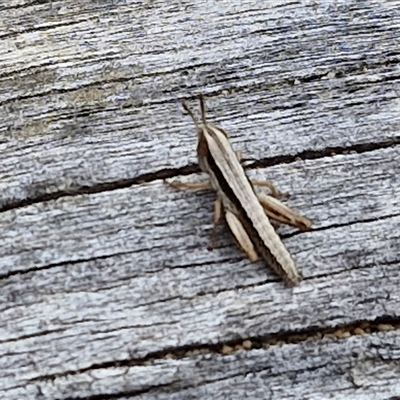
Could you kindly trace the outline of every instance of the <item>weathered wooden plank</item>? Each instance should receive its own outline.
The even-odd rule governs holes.
[[[312,2],[216,1],[87,2],[59,1],[47,3],[12,0],[0,5],[0,212],[0,396],[8,399],[191,398],[285,398],[384,399],[400,395],[399,383],[399,178],[399,79],[398,75],[399,1]],[[213,194],[172,191],[157,180],[195,161],[195,132],[190,119],[181,112],[179,101],[199,91],[207,93],[210,118],[231,131],[234,147],[266,167],[249,174],[274,180],[280,189],[293,195],[287,202],[314,220],[315,231],[301,234],[283,226],[284,239],[306,279],[298,288],[287,289],[263,263],[250,264],[234,246],[225,232],[214,252],[207,251]],[[376,321],[387,319],[395,331],[379,334],[365,330],[366,335],[339,341],[325,338],[327,330]],[[263,342],[262,348],[219,355],[222,346],[249,340]],[[299,332],[304,336],[299,343],[276,344]],[[143,179],[153,182],[145,187],[136,184]]]
[[[256,159],[298,154],[305,151],[324,151],[328,148],[350,148],[365,145],[378,147],[392,140],[398,142],[399,123],[396,55],[398,42],[396,2],[381,3],[377,14],[377,4],[365,2],[360,6],[354,1],[340,8],[320,6],[316,9],[289,4],[274,8],[252,2],[208,2],[206,8],[200,4],[184,6],[179,3],[152,2],[150,7],[134,4],[118,9],[118,19],[104,5],[79,5],[66,1],[38,10],[29,6],[17,8],[11,23],[18,36],[9,34],[2,52],[0,106],[1,160],[0,203],[8,208],[17,202],[63,191],[72,191],[105,183],[125,182],[170,167],[180,167],[195,162],[193,127],[188,119],[182,116],[178,100],[200,90],[215,98],[211,99],[212,116],[230,130],[237,147]],[[62,5],[63,20],[50,17]],[[9,20],[9,8],[2,10],[4,22]],[[209,18],[215,6],[220,17]],[[24,21],[22,25],[15,25],[16,20]],[[235,93],[223,95],[225,89]]]
[[[245,351],[241,350],[229,355],[210,353],[191,355],[177,359],[158,359],[139,364],[125,362],[112,368],[99,365],[90,370],[63,376],[56,376],[46,380],[34,379],[26,385],[10,389],[4,392],[8,399],[33,398],[51,399],[58,398],[81,398],[90,399],[102,396],[113,398],[164,399],[189,399],[219,398],[241,399],[245,398],[292,399],[306,398],[357,399],[373,398],[380,399],[396,398],[400,390],[399,378],[399,354],[400,340],[399,331],[351,337],[344,340],[339,340],[326,337],[321,339],[293,344],[284,344]]]
[[[129,188],[88,195],[71,196],[8,211],[1,214],[2,248],[1,266],[3,273],[28,270],[68,262],[142,251],[160,251],[160,259],[165,259],[171,251],[174,258],[178,257],[177,251],[184,253],[189,252],[185,262],[192,261],[202,254],[208,254],[207,259],[214,259],[215,255],[203,250],[209,238],[207,231],[210,227],[213,195],[171,189],[159,181],[146,185],[135,185]],[[331,249],[336,241],[328,236],[334,234],[333,226],[362,225],[363,221],[386,220],[398,214],[400,200],[396,189],[399,185],[398,165],[399,147],[364,153],[326,158],[305,162],[300,161],[263,170],[251,171],[255,178],[267,177],[278,183],[280,189],[292,195],[289,204],[314,220],[314,227],[325,233]],[[296,236],[289,240],[311,240],[317,233],[313,232]],[[386,240],[397,233],[388,231]],[[190,254],[190,249],[198,249],[196,255]],[[305,242],[295,250],[304,250]],[[347,252],[351,245],[347,243]],[[333,266],[324,266],[328,270]]]
[[[399,217],[391,213],[399,207],[398,176],[395,172],[399,148],[395,148],[283,165],[257,172],[260,176],[269,171],[281,177],[283,189],[290,189],[290,182],[294,178],[292,204],[315,219],[315,231],[286,237],[285,242],[293,253],[306,278],[301,286],[292,290],[286,288],[262,263],[252,264],[245,260],[226,236],[214,252],[206,251],[212,195],[176,191],[164,188],[158,183],[90,195],[71,196],[2,213],[0,230],[3,234],[1,269],[11,273],[1,281],[2,319],[0,353],[7,354],[11,342],[14,353],[0,360],[0,371],[7,371],[7,365],[14,365],[18,373],[13,384],[22,387],[41,376],[63,375],[98,364],[133,358],[140,359],[166,348],[177,349],[189,346],[211,345],[237,339],[340,326],[362,320],[373,320],[380,316],[398,318],[400,277],[398,273]],[[27,353],[33,362],[26,366]]]

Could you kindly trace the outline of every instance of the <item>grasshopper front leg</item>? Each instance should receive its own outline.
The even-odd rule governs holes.
[[[212,189],[211,183],[209,181],[205,182],[177,182],[173,181],[171,182],[164,179],[164,183],[167,184],[172,187],[180,189],[184,188],[188,189],[197,190],[207,190]]]
[[[222,200],[218,196],[214,204],[213,228],[211,234],[210,243],[207,248],[210,250],[213,248],[216,241],[217,232],[217,228],[221,218],[222,210]],[[172,187],[180,189],[184,188],[188,189],[199,190],[205,190],[212,189],[211,181],[203,182],[171,182],[164,179],[164,183],[165,183]]]

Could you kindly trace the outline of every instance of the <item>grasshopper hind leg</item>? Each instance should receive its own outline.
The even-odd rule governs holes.
[[[222,204],[222,199],[218,196],[214,204],[214,205],[213,228],[211,234],[210,242],[207,249],[212,250],[215,246],[215,245],[217,238],[217,230],[219,223],[221,219],[222,209],[223,205]]]
[[[311,228],[312,222],[307,218],[299,214],[275,198],[264,194],[258,194],[257,196],[267,216],[272,220],[277,222],[286,224],[297,228],[303,231],[307,231]]]
[[[258,255],[251,240],[242,224],[238,218],[230,211],[225,211],[225,217],[226,221],[238,245],[250,260],[251,262],[255,262],[259,259]]]

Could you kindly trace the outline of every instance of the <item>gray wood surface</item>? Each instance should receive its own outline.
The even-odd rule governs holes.
[[[0,398],[13,399],[321,399],[394,399],[400,397],[400,94],[399,55],[400,31],[400,1],[146,1],[50,1],[9,0],[0,6]],[[197,175],[196,134],[190,118],[182,112],[180,101],[185,99],[196,108],[196,93],[206,94],[210,120],[229,130],[234,148],[250,160],[249,176],[273,181],[280,190],[291,194],[286,203],[313,220],[313,230],[304,234],[284,225],[278,230],[305,277],[296,288],[287,288],[264,263],[250,263],[233,243],[223,225],[214,251],[207,250],[210,238],[214,193],[178,191],[164,185],[162,178],[195,181],[206,177]]]

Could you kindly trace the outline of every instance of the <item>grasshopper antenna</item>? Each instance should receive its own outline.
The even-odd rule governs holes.
[[[202,94],[199,94],[200,107],[201,113],[201,118],[204,125],[207,125],[206,118],[206,109],[204,97]]]
[[[201,129],[200,128],[196,119],[193,113],[188,106],[185,101],[182,101],[182,105],[184,109],[189,115],[193,121],[195,125],[197,130]]]

